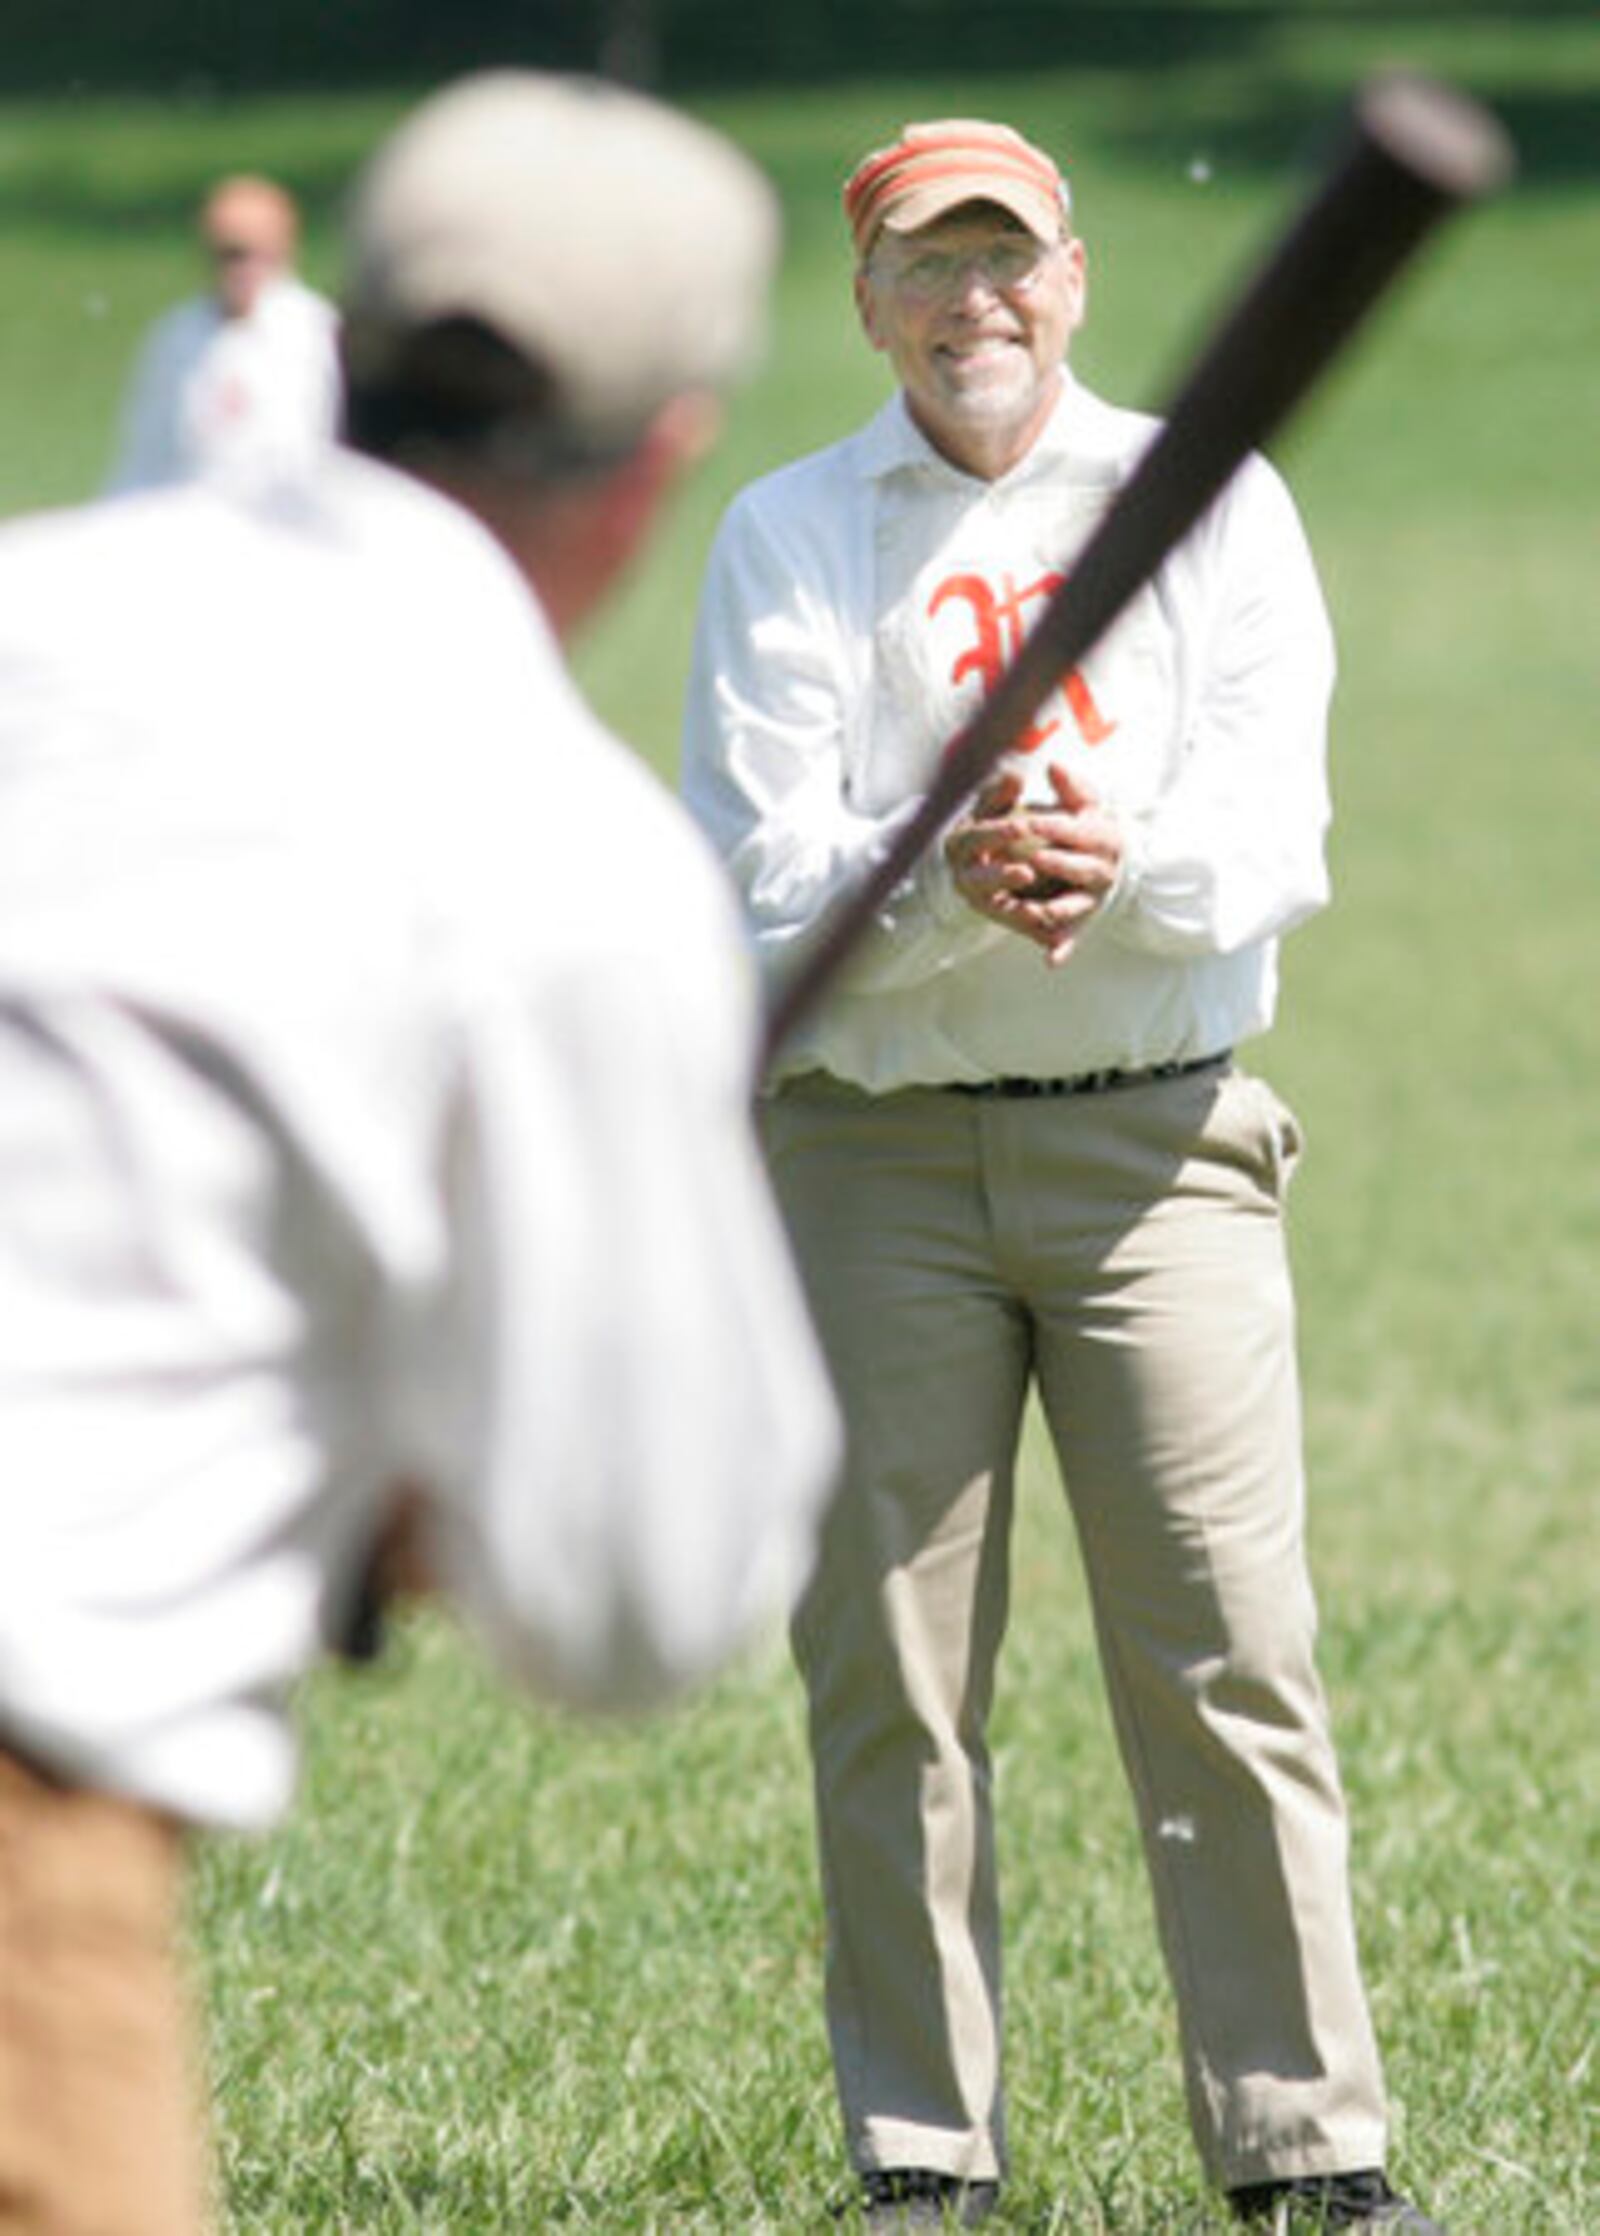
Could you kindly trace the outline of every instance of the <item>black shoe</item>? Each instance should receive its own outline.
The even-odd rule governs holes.
[[[1228,2194],[1235,2219],[1256,2225],[1271,2236],[1321,2236],[1324,2231],[1383,2231],[1392,2236],[1447,2236],[1446,2230],[1392,2190],[1381,2170],[1371,2169],[1325,2176],[1307,2176],[1232,2189]]]
[[[845,2217],[858,2205],[864,2227],[882,2230],[976,2228],[989,2219],[999,2204],[999,2183],[995,2180],[970,2180],[924,2168],[873,2169],[862,2175],[858,2199],[843,2209]]]

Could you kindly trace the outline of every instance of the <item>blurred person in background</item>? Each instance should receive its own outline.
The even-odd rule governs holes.
[[[267,489],[213,481],[10,526],[0,537],[0,2064],[0,2228],[8,2236],[188,2236],[207,2220],[205,2147],[174,1935],[189,1828],[264,1828],[289,1807],[296,1768],[289,1690],[347,1631],[377,1544],[459,1609],[513,1680],[584,1710],[652,1707],[715,1670],[800,1588],[838,1453],[835,1414],[750,1120],[758,1020],[754,971],[725,875],[677,803],[578,698],[559,651],[646,541],[664,498],[716,433],[720,397],[758,346],[778,231],[770,189],[726,141],[656,103],[588,82],[492,72],[426,101],[377,153],[354,203],[347,308],[354,441]],[[617,859],[648,864],[643,905],[617,905]]]
[[[152,487],[209,473],[272,473],[311,455],[336,437],[340,411],[337,314],[333,305],[296,276],[299,215],[290,193],[270,179],[240,174],[220,181],[207,196],[199,214],[199,235],[211,282],[206,292],[166,312],[149,332],[139,352],[123,405],[119,445],[108,486],[112,492]]]

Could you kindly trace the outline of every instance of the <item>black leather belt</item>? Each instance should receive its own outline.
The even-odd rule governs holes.
[[[1013,1099],[1071,1096],[1093,1094],[1192,1075],[1223,1066],[1231,1060],[1231,1049],[1200,1058],[1166,1062],[1138,1069],[1107,1068],[1063,1078],[998,1077],[977,1082],[948,1082],[949,1091],[975,1097]]]

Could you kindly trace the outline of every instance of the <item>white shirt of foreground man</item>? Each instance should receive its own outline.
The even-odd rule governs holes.
[[[581,1706],[649,1705],[713,1670],[799,1586],[836,1447],[833,1411],[748,1127],[757,1010],[750,962],[720,870],[674,801],[590,717],[506,551],[460,506],[383,466],[339,455],[269,503],[193,487],[14,527],[0,539],[0,1229],[0,1736],[57,1773],[205,1823],[261,1825],[285,1807],[294,1766],[284,1690],[340,1627],[390,1493],[404,1483],[426,1494],[438,1576],[520,1679]],[[464,198],[490,228],[544,223],[543,155],[520,177],[528,136],[558,169],[608,132],[671,192],[680,123],[512,80],[467,90],[391,197],[418,183],[423,210],[368,212],[363,317],[394,300],[427,211],[449,204],[463,142],[490,170]],[[601,902],[565,805],[576,799],[650,876],[647,908]],[[497,188],[490,157],[499,125],[519,198]],[[587,255],[615,262],[595,199]],[[765,262],[712,227],[722,261]]]
[[[800,1585],[837,1456],[835,1413],[749,1130],[757,1010],[748,957],[719,868],[677,807],[574,695],[556,648],[637,551],[759,337],[778,230],[769,187],[726,141],[656,103],[597,85],[506,72],[468,80],[423,104],[379,150],[356,196],[346,297],[352,454],[327,450],[292,477],[219,476],[0,533],[0,2220],[18,2236],[199,2236],[208,2184],[176,1932],[186,1825],[263,1826],[287,1806],[295,1769],[289,1691],[326,1645],[347,1641],[365,1577],[436,1583],[519,1681],[582,1708],[649,1707],[718,1668]],[[611,847],[640,868],[641,905],[617,905]]]
[[[799,1579],[827,1444],[827,1413],[746,1127],[754,1013],[749,971],[718,870],[633,760],[595,728],[502,556],[461,513],[383,470],[350,459],[279,518],[195,491],[11,530],[0,542],[0,1323],[0,1729],[64,1773],[205,1821],[258,1825],[284,1806],[292,1767],[281,1693],[339,1622],[388,1489],[410,1480],[436,1496],[444,1577],[519,1676],[577,1703],[645,1705],[712,1669]],[[649,911],[596,910],[584,859],[551,824],[571,786],[652,873]],[[300,658],[250,671],[262,616]],[[314,720],[304,703],[304,659],[320,677]]]

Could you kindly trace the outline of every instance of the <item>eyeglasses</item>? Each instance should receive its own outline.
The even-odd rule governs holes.
[[[965,250],[926,248],[888,264],[887,277],[902,291],[927,298],[946,297],[958,293],[969,274],[977,276],[992,291],[1003,294],[1025,292],[1038,278],[1057,244],[1019,235],[994,241],[985,247]]]

